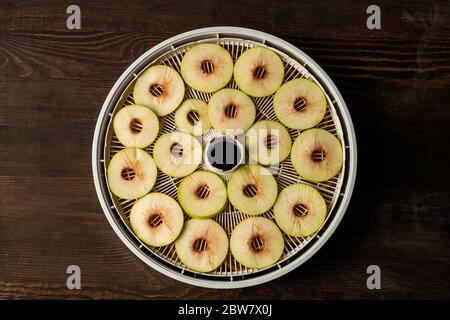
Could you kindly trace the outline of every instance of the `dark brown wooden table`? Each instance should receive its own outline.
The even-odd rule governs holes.
[[[211,1],[138,1],[75,1],[81,8],[81,30],[68,30],[66,9],[73,1],[29,1],[1,0],[0,5],[0,299],[47,298],[209,298],[328,299],[355,298],[384,299],[450,298],[450,173],[450,1]],[[95,123],[103,101],[116,80],[131,62],[152,46],[169,37],[188,30],[215,25],[243,26],[269,32],[288,41],[302,49],[320,64],[335,82],[348,104],[357,134],[359,166],[355,192],[343,221],[328,243],[308,262],[293,272],[268,284],[237,290],[212,290],[190,286],[172,280],[147,267],[122,244],[109,225],[98,203],[91,175],[91,145]],[[73,264],[80,265],[82,290],[66,289],[66,267]],[[381,290],[368,290],[366,286],[366,267],[373,264],[381,267]],[[381,30],[368,30],[366,9],[372,3],[381,7]]]

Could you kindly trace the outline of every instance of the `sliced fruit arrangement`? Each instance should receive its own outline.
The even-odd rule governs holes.
[[[175,252],[170,250],[173,258],[175,254],[187,268],[197,272],[211,272],[220,266],[230,253],[238,263],[248,268],[259,269],[274,265],[283,256],[285,235],[304,238],[315,234],[323,225],[327,216],[327,204],[319,191],[310,185],[298,183],[287,186],[278,194],[277,180],[266,167],[280,163],[290,156],[294,169],[304,181],[323,182],[337,175],[342,168],[344,153],[340,141],[330,132],[315,127],[323,120],[328,106],[325,92],[313,81],[301,78],[288,81],[283,84],[285,73],[283,59],[274,51],[262,46],[249,49],[239,55],[234,65],[232,56],[224,47],[209,42],[193,45],[184,55],[180,65],[180,73],[166,65],[149,66],[135,81],[133,92],[134,104],[121,108],[114,117],[112,125],[119,142],[126,147],[111,158],[107,171],[107,178],[110,191],[119,198],[130,200],[137,199],[130,212],[129,219],[132,230],[141,241],[151,247],[159,247],[174,244]],[[176,200],[165,194],[152,191],[157,179],[158,168],[166,175],[182,179],[178,187]],[[224,211],[228,200],[239,214],[230,218],[241,220],[243,215],[250,216],[234,227],[230,239],[221,225],[211,219]],[[160,119],[172,113],[177,131],[160,135]],[[278,121],[254,119],[270,117],[264,112],[271,102]],[[208,94],[197,94],[189,89],[188,96],[205,98],[211,96],[207,102],[199,99],[187,99],[184,83],[192,89]],[[205,167],[212,171],[199,170],[203,154],[201,139],[205,138]],[[301,131],[293,143],[288,128]],[[273,209],[273,218],[257,217]],[[238,89],[227,88],[233,76]],[[152,156],[143,149],[153,144]],[[229,178],[227,183],[213,170]],[[257,116],[256,104],[262,105]],[[240,141],[245,137],[245,149]],[[171,116],[166,123],[172,124]],[[254,98],[273,96],[265,99]]]
[[[293,144],[291,152],[291,160],[294,168],[300,176],[307,180],[315,182],[320,182],[328,180],[338,174],[342,166],[343,160],[343,152],[342,147],[338,139],[331,133],[323,129],[314,128],[302,132],[296,139]]]
[[[220,213],[225,207],[227,199],[227,193],[224,181],[217,174],[207,171],[197,171],[186,177],[182,180],[178,188],[178,199],[185,212],[190,216],[194,218],[210,218]]]
[[[111,192],[121,199],[137,199],[148,193],[153,187],[155,183],[157,175],[157,170],[153,158],[146,152],[140,149],[134,148],[125,148],[114,155],[109,164],[107,171],[107,178]]]
[[[215,93],[210,99],[208,105],[208,114],[211,124],[214,128],[224,132],[231,133],[235,132],[237,134],[242,133],[248,129],[254,122],[256,115],[256,109],[252,100],[244,93],[238,90],[225,88]]]
[[[121,109],[114,117],[113,124],[114,131],[120,143],[127,147],[145,148],[154,141],[159,131],[159,123],[158,118],[153,111],[146,107],[139,105],[130,105]]]
[[[318,124],[323,118],[326,112],[327,104],[326,98],[321,88],[312,81],[302,78],[298,78],[287,82],[280,87],[274,96],[273,105],[274,111],[280,121],[289,128],[296,129],[308,129]]]
[[[203,134],[211,128],[211,125],[209,120],[208,113],[207,105],[204,101],[197,99],[189,99],[184,101],[176,111],[174,117],[175,125],[181,130],[186,131],[193,135],[197,136]]]
[[[209,272],[220,266],[227,256],[229,246],[228,237],[224,229],[216,222],[210,219],[191,219],[186,222],[182,233],[175,243],[176,252],[181,261],[189,268],[195,271],[202,272]]]
[[[289,133],[284,126],[275,121],[263,120],[255,123],[246,133],[246,147],[249,152],[250,161],[255,161],[263,165],[270,165],[278,163],[286,159],[289,155],[291,148],[291,138]]]
[[[131,226],[137,237],[148,245],[157,247],[167,245],[173,242],[180,235],[184,222],[184,218],[182,210],[179,204],[172,198],[162,193],[151,193],[136,201],[131,210],[130,217],[129,217]]]
[[[164,173],[173,177],[183,177],[195,171],[201,162],[202,158],[202,149],[200,144],[197,139],[188,133],[178,132],[174,132],[165,134],[158,138],[154,145],[153,153],[156,166]]]
[[[268,219],[263,217],[250,217],[238,224],[234,229],[231,235],[230,242],[230,247],[232,254],[237,261],[246,267],[259,269],[271,266],[279,260],[284,250],[284,240],[281,232],[278,228],[275,223]]]
[[[288,235],[296,237],[305,237],[313,234],[320,229],[325,220],[327,212],[326,202],[320,193],[314,188],[305,184],[295,184],[287,187],[281,191],[273,208],[274,216],[276,222],[280,228]]]
[[[181,74],[186,83],[195,90],[208,93],[214,92],[226,86],[232,77],[233,69],[233,61],[229,52],[219,45],[210,43],[205,43],[196,45],[189,49],[182,59],[181,66]]]
[[[176,70],[170,67],[162,65],[155,65],[144,71],[138,78],[135,83],[133,94],[135,103],[140,105],[144,105],[150,108],[159,116],[164,116],[175,110],[181,103],[185,94],[185,88],[183,80]]]
[[[228,197],[233,206],[243,213],[250,215],[259,215],[269,210],[273,205],[277,196],[277,184],[275,179],[267,169],[257,164],[249,164],[240,167],[232,173],[227,186]]]
[[[271,95],[279,88],[283,81],[284,75],[284,66],[279,56],[273,51],[267,48],[261,47],[256,47],[247,50],[239,56],[234,67],[234,78],[239,88],[250,96],[258,97],[262,97]]]

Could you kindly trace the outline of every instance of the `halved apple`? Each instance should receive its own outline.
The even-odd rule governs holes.
[[[189,268],[195,271],[202,272],[208,272],[212,271],[221,265],[227,256],[229,246],[228,237],[224,229],[216,222],[210,219],[191,219],[186,222],[182,233],[175,243],[176,252],[180,260]]]
[[[239,88],[250,96],[259,97],[268,96],[274,93],[279,88],[283,81],[284,75],[284,66],[279,56],[273,51],[267,48],[261,47],[256,47],[246,50],[237,60],[234,67],[234,78]]]
[[[277,184],[275,179],[267,169],[257,164],[249,164],[240,167],[232,173],[227,186],[228,197],[233,206],[240,211],[249,215],[259,215],[269,210],[273,205],[277,196]]]
[[[208,113],[211,124],[216,129],[222,132],[230,134],[240,134],[247,130],[254,122],[256,115],[256,109],[252,100],[245,94],[239,90],[226,88],[215,93],[210,99],[208,105]]]
[[[178,199],[185,212],[190,216],[194,218],[210,218],[220,213],[225,207],[227,199],[227,193],[224,181],[217,174],[207,171],[197,171],[184,178],[181,182],[178,189]]]
[[[284,240],[282,234],[274,222],[264,217],[250,217],[239,223],[234,229],[231,235],[230,242],[230,249],[235,259],[241,264],[249,268],[261,269],[272,265],[280,259],[284,249]]]
[[[137,237],[150,246],[158,247],[167,245],[173,242],[181,232],[184,222],[184,218],[182,210],[180,206],[174,199],[167,195],[162,193],[151,193],[136,201],[131,210],[130,217],[129,217],[131,226]]]
[[[315,126],[322,120],[326,112],[327,106],[326,98],[322,90],[317,84],[310,80],[299,78],[287,82],[280,87],[274,96],[273,105],[274,111],[280,121],[289,128],[296,129],[307,129]]]
[[[202,149],[198,140],[190,134],[182,132],[172,132],[163,135],[155,142],[153,152],[154,159],[157,167],[166,174],[173,177],[184,177],[195,171],[201,162],[202,158]]]
[[[246,147],[249,152],[250,161],[255,161],[263,165],[270,165],[278,163],[286,159],[289,155],[291,148],[291,138],[288,132],[284,126],[275,121],[263,120],[255,123],[246,133]]]
[[[156,65],[150,67],[139,76],[135,83],[133,94],[135,103],[137,104],[146,106],[153,110],[158,116],[164,116],[175,110],[180,104],[184,98],[185,90],[184,82],[178,72],[169,66],[161,65]]]
[[[280,228],[288,235],[296,237],[305,237],[314,234],[323,224],[326,218],[327,208],[325,200],[319,192],[314,188],[305,184],[295,184],[287,187],[281,191],[273,208],[274,216],[276,222]]]
[[[140,149],[134,148],[125,148],[114,155],[110,161],[107,171],[107,176],[110,189],[113,194],[122,199],[134,199],[139,198],[148,193],[153,187],[156,181],[157,171],[153,158],[146,152]]]
[[[189,86],[196,90],[207,93],[214,92],[226,86],[226,85],[231,79],[233,71],[233,61],[228,51],[219,45],[211,43],[202,43],[191,47],[184,56],[181,63],[181,74],[183,78]]]
[[[300,176],[307,180],[315,182],[322,182],[330,179],[339,173],[343,163],[343,149],[338,139],[331,133],[323,129],[314,128],[302,132],[296,139],[293,144],[291,154],[291,160],[294,168]]]
[[[208,115],[207,105],[204,101],[197,99],[188,99],[183,102],[180,107],[176,110],[174,119],[176,127],[182,130],[188,132],[193,135],[197,136],[201,135],[207,131],[211,128],[211,126]]]
[[[130,105],[122,108],[114,117],[113,124],[114,131],[119,141],[126,147],[144,148],[151,144],[155,139],[159,131],[159,122],[157,116],[153,111],[146,107],[138,105]]]

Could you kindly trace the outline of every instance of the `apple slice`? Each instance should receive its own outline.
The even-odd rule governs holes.
[[[184,82],[178,72],[170,67],[162,65],[156,65],[150,67],[141,74],[136,81],[133,93],[135,103],[137,104],[146,106],[153,110],[158,116],[164,116],[172,112],[178,107],[184,98],[185,90]]]
[[[234,207],[243,213],[250,215],[259,215],[269,210],[273,205],[277,196],[277,184],[275,179],[267,169],[257,164],[249,164],[240,167],[231,174],[227,187],[228,197]]]
[[[311,80],[300,78],[289,81],[282,85],[274,95],[273,106],[275,114],[282,123],[288,127],[294,129],[307,129],[315,126],[322,120],[326,112],[327,106],[327,100],[321,88]]]
[[[250,161],[255,161],[263,165],[272,165],[280,162],[286,159],[289,155],[291,148],[291,137],[285,127],[277,122],[267,120],[263,120],[255,123],[246,133],[246,147],[249,152]]]
[[[197,169],[202,159],[202,149],[200,144],[197,139],[188,133],[178,132],[171,132],[163,135],[155,142],[153,152],[155,162],[157,167],[166,174],[173,177],[183,177],[188,175]]]
[[[209,93],[214,92],[226,86],[226,85],[231,79],[233,71],[233,61],[228,51],[219,45],[210,43],[201,43],[203,44],[198,44],[189,49],[182,59],[181,66],[181,74],[186,83],[192,88],[201,92]]]
[[[220,213],[225,207],[227,199],[227,193],[224,181],[217,175],[208,171],[197,171],[184,178],[181,182],[178,189],[178,199],[185,212],[190,216],[194,218],[210,218]]]
[[[208,115],[207,105],[204,101],[196,99],[188,99],[183,102],[180,107],[176,110],[174,119],[176,127],[180,129],[187,132],[195,136],[201,135],[207,131],[211,128],[211,126]]]
[[[186,222],[182,233],[175,243],[176,252],[180,260],[189,268],[198,272],[208,272],[212,271],[221,265],[225,259],[228,253],[229,244],[227,235],[223,228],[216,222],[210,219],[191,219]]]
[[[274,222],[264,217],[251,217],[239,223],[234,229],[231,235],[230,242],[230,248],[233,256],[239,263],[249,268],[261,269],[272,265],[280,259],[284,249],[284,240],[282,234]]]
[[[245,94],[239,90],[226,88],[215,93],[210,99],[208,105],[208,113],[211,124],[216,129],[224,133],[231,134],[240,134],[247,130],[254,122],[256,115],[256,109],[252,100]]]
[[[120,143],[127,147],[145,148],[154,141],[159,131],[159,122],[155,113],[146,107],[138,105],[130,105],[122,108],[114,117],[113,124],[114,131]]]
[[[122,199],[137,199],[148,193],[153,187],[155,183],[157,175],[157,170],[152,157],[146,152],[140,149],[134,148],[125,148],[114,155],[110,161],[107,171],[107,176],[110,189],[113,194]]]
[[[184,222],[184,218],[182,210],[179,204],[172,198],[162,193],[151,193],[136,201],[131,210],[129,219],[132,228],[138,238],[148,245],[158,247],[167,245],[173,242],[180,235]]]
[[[293,144],[291,154],[291,160],[294,168],[304,179],[315,182],[321,182],[330,179],[339,173],[343,163],[343,149],[338,139],[331,133],[323,129],[314,128],[302,132],[296,139]]]
[[[314,188],[305,184],[295,184],[287,187],[281,191],[275,204],[273,210],[275,220],[279,227],[288,235],[296,237],[306,237],[311,235],[318,231],[325,221],[327,210],[326,202],[320,193]]]
[[[239,88],[250,96],[258,97],[262,97],[271,95],[279,88],[283,81],[284,77],[284,66],[279,56],[273,51],[267,48],[261,47],[256,47],[246,50],[237,60],[234,67],[234,78]]]

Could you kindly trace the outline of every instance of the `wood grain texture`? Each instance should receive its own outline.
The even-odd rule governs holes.
[[[188,7],[184,1],[78,1],[82,12],[82,28],[78,31],[66,30],[66,1],[0,1],[0,299],[43,298],[92,298],[243,299],[256,298],[279,299],[340,299],[359,298],[382,299],[450,299],[450,196],[448,163],[450,156],[449,130],[450,110],[450,6],[448,1],[377,1],[382,11],[382,30],[367,31],[365,10],[371,1],[191,1]],[[103,101],[115,81],[130,63],[158,42],[184,31],[213,25],[231,25],[255,28],[281,37],[302,49],[320,64],[336,83],[349,107],[357,133],[359,166],[356,187],[351,203],[342,223],[324,248],[300,268],[268,284],[237,290],[208,290],[178,283],[146,267],[120,242],[107,222],[98,203],[91,176],[90,150],[95,123]],[[366,266],[378,264],[382,271],[382,291],[369,291],[366,287]],[[82,271],[82,290],[67,290],[65,286],[67,265],[78,264]]]

